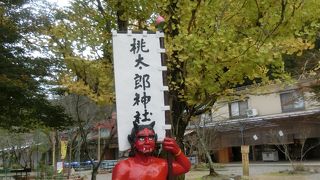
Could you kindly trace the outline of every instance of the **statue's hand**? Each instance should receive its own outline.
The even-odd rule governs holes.
[[[181,149],[180,148],[176,142],[173,138],[165,137],[163,143],[162,142],[163,148],[163,149],[173,154],[174,155],[179,155],[181,153]]]
[[[173,155],[174,157],[173,166],[173,175],[175,176],[180,175],[189,171],[191,167],[191,164],[188,158],[182,152],[180,148],[174,139],[166,137],[163,142],[163,149],[167,151]]]

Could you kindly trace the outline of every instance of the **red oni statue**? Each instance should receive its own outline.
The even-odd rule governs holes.
[[[131,157],[128,158],[117,163],[113,170],[112,175],[112,180],[151,180],[149,179],[158,180],[163,180],[167,179],[168,173],[168,164],[166,159],[159,158],[154,156],[153,154],[156,148],[157,136],[153,128],[155,124],[155,121],[148,125],[139,125],[134,122],[134,126],[131,133],[132,134],[127,137],[132,147],[131,152]],[[191,164],[188,158],[184,154],[179,147],[174,139],[166,137],[162,144],[162,148],[166,151],[170,152],[174,156],[174,160],[172,162],[172,174],[175,176],[183,174],[188,172],[191,168]]]

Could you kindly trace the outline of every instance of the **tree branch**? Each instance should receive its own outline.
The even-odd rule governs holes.
[[[197,4],[196,8],[192,10],[192,14],[190,20],[188,24],[188,28],[187,29],[189,35],[191,32],[190,33],[191,29],[191,28],[194,24],[195,26],[196,15],[197,11],[200,6],[201,2],[201,0],[197,0]]]
[[[102,6],[101,1],[100,0],[96,0],[97,4],[97,7],[100,13],[105,17],[105,13],[106,14],[103,7]]]

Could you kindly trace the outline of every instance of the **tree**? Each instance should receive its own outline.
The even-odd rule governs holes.
[[[108,119],[109,121],[111,120],[107,118],[111,116],[113,109],[112,107],[104,106],[99,106],[87,97],[74,94],[74,95],[65,96],[60,102],[65,108],[67,112],[75,121],[76,127],[74,127],[69,136],[69,143],[68,147],[70,153],[72,148],[73,143],[77,138],[78,142],[78,146],[82,147],[85,155],[85,159],[90,161],[90,163],[92,166],[92,180],[95,180],[98,172],[99,167],[107,150],[112,139],[115,134],[113,129],[115,126],[112,129],[102,152],[101,157],[97,157],[97,153],[90,151],[88,136],[89,133],[92,132],[92,128],[94,124],[102,120]],[[99,160],[96,164],[94,159]],[[71,161],[71,157],[69,157],[70,163]],[[71,156],[71,153],[68,154]]]
[[[0,60],[1,58],[0,65],[0,108],[1,112],[0,119],[0,127],[16,130],[23,131],[41,126],[47,126],[60,128],[69,123],[69,118],[63,113],[63,109],[59,106],[55,106],[48,100],[44,87],[46,81],[45,77],[49,77],[51,65],[48,59],[40,58],[34,58],[28,55],[29,48],[28,50],[23,42],[24,35],[32,31],[26,22],[31,19],[25,18],[31,16],[31,12],[22,6],[28,1],[20,0],[9,2],[7,1],[0,1]]]
[[[214,168],[214,164],[207,146],[210,144],[211,144],[212,140],[215,139],[216,133],[215,129],[210,128],[212,129],[206,131],[208,133],[205,133],[205,127],[206,128],[207,128],[205,124],[206,123],[205,120],[207,119],[201,119],[201,117],[200,115],[198,120],[193,120],[192,126],[193,125],[195,126],[196,136],[199,144],[198,147],[198,151],[202,150],[206,157],[208,161],[209,171],[209,176],[215,176],[219,175],[215,172]],[[206,114],[205,116],[209,116],[211,123],[212,121],[212,115],[210,114],[211,115]],[[203,124],[202,131],[201,133],[201,130],[200,124]],[[206,142],[207,140],[207,144]]]
[[[307,36],[316,34],[307,34],[306,29],[310,30],[308,22],[303,22],[302,17],[313,23],[317,23],[317,18],[308,13],[302,13],[306,9],[320,5],[313,2],[309,4],[296,1],[239,1],[235,2],[229,1],[195,1],[189,5],[173,1],[166,12],[167,25],[164,30],[168,37],[167,44],[169,65],[170,91],[174,120],[175,134],[179,137],[183,137],[184,129],[191,116],[197,115],[209,110],[218,97],[228,95],[234,87],[244,84],[247,79],[253,83],[268,83],[271,79],[282,79],[284,74],[283,67],[282,54],[300,51],[306,48],[312,48],[312,44],[307,39],[303,40],[301,35]]]
[[[314,100],[319,101],[320,99],[320,87],[319,83],[320,71],[320,60],[319,62],[320,52],[319,50],[320,46],[320,41],[319,32],[316,37],[315,44],[315,48],[313,49],[304,50],[302,53],[295,53],[291,55],[288,55],[284,56],[285,67],[288,72],[299,80],[303,80],[310,79],[314,81],[310,84],[310,85],[306,90],[314,93],[314,96],[310,97]]]
[[[5,168],[34,168],[34,164],[38,164],[36,165],[37,169],[41,161],[41,156],[38,157],[38,155],[43,155],[43,153],[47,152],[49,147],[47,143],[48,141],[47,137],[45,136],[43,132],[37,131],[30,133],[23,133],[9,132],[8,130],[4,130],[0,129],[1,135],[1,141],[0,139],[1,144],[0,149],[1,147],[1,152],[2,160],[4,163]],[[33,154],[37,156],[37,159],[32,159]]]
[[[269,135],[271,139],[272,139],[277,143],[276,146],[279,150],[281,152],[285,155],[286,159],[288,159],[291,164],[292,170],[293,172],[297,171],[301,171],[305,170],[305,168],[303,162],[304,161],[307,154],[309,152],[320,145],[320,143],[319,139],[314,140],[316,141],[310,141],[312,140],[307,138],[309,138],[311,133],[310,131],[311,130],[306,127],[302,125],[299,133],[300,137],[298,141],[293,143],[295,147],[295,149],[291,149],[287,141],[288,135],[284,134],[287,132],[272,130],[271,129]],[[297,151],[299,152],[293,152],[293,150]],[[309,139],[309,143],[305,143],[308,141]]]

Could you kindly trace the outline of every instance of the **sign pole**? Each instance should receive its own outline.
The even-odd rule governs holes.
[[[173,159],[172,154],[168,153],[167,154],[168,172],[168,180],[173,180],[172,163]],[[167,125],[171,125],[171,121],[170,110],[166,110],[168,111],[165,111],[165,124]],[[165,91],[164,94],[164,102],[165,106],[169,106],[169,95],[168,91]],[[168,86],[167,76],[167,72],[165,71],[163,71],[163,86]],[[162,66],[166,66],[166,55],[165,53],[161,53],[161,64]],[[165,49],[164,41],[164,37],[160,37],[160,48]],[[170,129],[166,129],[166,136],[168,137],[172,137],[172,132],[171,127]]]

